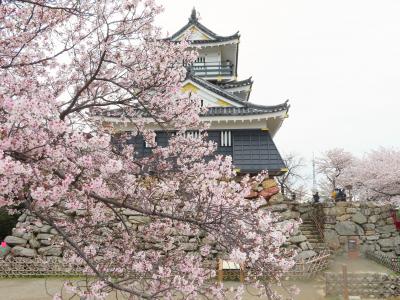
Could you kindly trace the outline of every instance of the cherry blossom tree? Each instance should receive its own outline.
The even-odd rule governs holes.
[[[260,199],[250,201],[244,199],[250,188],[248,176],[236,183],[230,159],[219,156],[211,160],[207,159],[215,149],[214,143],[183,136],[187,128],[204,128],[197,116],[201,108],[195,97],[180,94],[180,85],[186,74],[184,65],[194,61],[197,54],[187,50],[188,43],[172,43],[165,40],[152,21],[163,9],[151,0],[97,1],[45,0],[2,0],[0,6],[0,205],[11,210],[21,206],[40,221],[51,225],[60,235],[59,243],[65,248],[64,259],[73,265],[84,265],[86,274],[94,276],[83,288],[68,283],[69,289],[81,297],[104,299],[112,290],[128,294],[131,299],[192,299],[201,296],[219,300],[227,293],[223,286],[209,279],[215,275],[214,267],[205,266],[204,259],[216,247],[224,258],[245,265],[247,269],[246,283],[262,287],[261,293],[276,297],[268,284],[293,266],[293,253],[280,247],[295,224],[277,222],[277,216],[259,207],[265,203]],[[100,110],[118,110],[121,120],[135,124],[135,130],[126,135],[113,132],[93,116]],[[160,147],[155,144],[153,131],[145,125],[150,118],[160,127],[178,129],[178,134],[171,138],[168,147]],[[128,144],[129,137],[141,135],[154,147],[151,154],[145,157],[138,156],[133,146]],[[203,237],[210,243],[199,244],[200,253],[188,253],[182,246],[182,236]],[[144,221],[133,231],[120,215],[123,208],[141,217]],[[266,173],[253,179],[261,181]]]
[[[338,187],[343,187],[347,184],[346,180],[347,176],[346,176],[345,172],[351,168],[353,163],[355,159],[351,153],[339,148],[335,148],[327,151],[323,153],[320,157],[317,157],[315,163],[317,172],[323,176],[323,179],[320,184],[323,190],[328,193]]]
[[[400,205],[400,151],[396,149],[380,148],[380,149],[369,152],[356,162],[350,170],[348,178],[348,181],[352,184],[354,192],[359,200],[365,201],[369,200],[385,202],[391,202],[397,205]]]

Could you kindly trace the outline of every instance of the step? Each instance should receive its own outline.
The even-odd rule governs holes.
[[[303,232],[307,231],[306,232],[310,231],[314,232],[318,232],[319,231],[315,228],[301,228],[299,229]]]
[[[306,230],[302,230],[300,231],[304,234],[320,234],[318,233],[320,232],[315,229],[304,229]]]
[[[322,241],[322,240],[319,235],[315,235],[309,236],[311,235],[306,235],[307,239],[307,240],[311,241],[309,240],[318,240]]]
[[[316,236],[320,236],[319,232],[317,231],[302,231],[302,234],[305,235],[311,235],[311,236],[315,235]]]
[[[311,245],[315,248],[325,248],[326,246],[326,244],[324,243],[319,242],[315,243],[310,242]]]
[[[300,225],[299,228],[302,229],[316,229],[316,227],[314,226],[308,225],[304,226]]]
[[[328,248],[325,246],[327,245],[322,245],[314,244],[310,243],[310,244],[314,251],[315,250],[320,250]]]
[[[307,239],[307,241],[311,243],[311,244],[315,243],[319,243],[323,242],[319,239]]]

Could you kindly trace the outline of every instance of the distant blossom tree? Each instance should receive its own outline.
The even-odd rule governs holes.
[[[400,206],[400,150],[384,148],[380,148],[380,149],[369,152],[362,158],[357,161],[350,170],[348,178],[348,182],[353,186],[354,193],[356,194],[358,199],[364,201],[369,200],[385,202],[390,202]]]
[[[317,172],[322,175],[323,179],[320,185],[325,193],[329,193],[336,188],[339,187],[343,188],[346,184],[347,177],[346,172],[351,168],[353,163],[355,159],[351,153],[339,148],[335,148],[324,152],[321,156],[317,157],[315,163]]]
[[[203,234],[227,254],[227,258],[247,266],[246,283],[261,287],[264,294],[275,297],[268,283],[270,279],[277,279],[294,264],[292,252],[281,248],[286,236],[293,228],[293,224],[276,222],[278,218],[266,210],[260,209],[261,199],[251,201],[243,199],[250,190],[249,177],[235,183],[230,159],[219,156],[212,160],[204,159],[215,149],[215,145],[202,139],[186,138],[183,133],[187,128],[202,128],[198,115],[201,108],[196,98],[178,94],[186,71],[182,64],[193,62],[197,54],[187,50],[187,42],[173,43],[163,40],[159,29],[153,25],[154,18],[163,9],[151,0],[99,1],[44,0],[2,0],[0,6],[0,206],[12,209],[21,205],[39,220],[50,224],[61,236],[65,250],[65,259],[72,264],[84,264],[86,273],[95,277],[82,289],[71,284],[68,288],[81,297],[103,299],[112,291],[122,291],[132,299],[194,299],[202,295],[212,299],[222,299],[226,292],[223,285],[208,280],[215,272],[204,266],[202,260],[211,250],[209,245],[199,245],[201,254],[185,253],[180,236]],[[117,109],[122,112],[121,120],[131,120],[137,127],[129,135],[141,135],[154,147],[151,155],[143,158],[136,155],[134,147],[126,145],[128,135],[113,135],[91,116],[97,109]],[[168,147],[157,147],[154,141],[155,132],[145,127],[148,117],[163,127],[179,129],[178,134],[171,139]],[[148,220],[136,230],[131,230],[120,215],[120,209],[127,209]],[[157,247],[142,247],[148,241],[157,242]],[[86,213],[77,215],[69,213],[78,209]],[[268,282],[258,282],[257,278],[266,278]],[[263,180],[261,175],[254,180]]]

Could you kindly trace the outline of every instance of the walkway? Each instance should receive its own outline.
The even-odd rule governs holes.
[[[50,294],[56,293],[62,287],[62,279],[54,278],[49,279],[37,278],[30,279],[0,279],[0,299],[19,300],[50,300],[53,298],[46,293],[46,284]],[[349,259],[346,257],[338,257],[330,263],[329,272],[340,272],[342,264],[346,264],[347,266],[348,272],[380,272],[390,274],[394,274],[390,270],[372,261],[363,258],[353,259]],[[285,285],[290,285],[295,284],[300,288],[301,292],[295,299],[298,300],[320,300],[325,299],[324,294],[324,277],[322,274],[312,281],[306,281],[284,282]],[[244,298],[244,299],[248,300],[257,299],[247,293]],[[226,286],[235,286],[239,283],[233,282],[227,282]],[[117,299],[114,297],[110,297],[107,299]],[[78,299],[77,297],[72,299]]]

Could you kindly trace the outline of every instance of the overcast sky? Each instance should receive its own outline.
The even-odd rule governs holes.
[[[400,0],[336,0],[332,1],[318,0],[250,0],[246,1],[228,0],[164,0],[165,11],[157,21],[171,34],[185,25],[194,5],[200,14],[202,23],[218,34],[227,36],[240,30],[241,38],[239,56],[239,80],[253,75],[254,83],[250,101],[258,104],[273,105],[289,99],[291,107],[288,116],[274,140],[282,152],[296,152],[311,160],[313,150],[317,154],[334,147],[341,147],[356,154],[383,146],[400,148]]]

